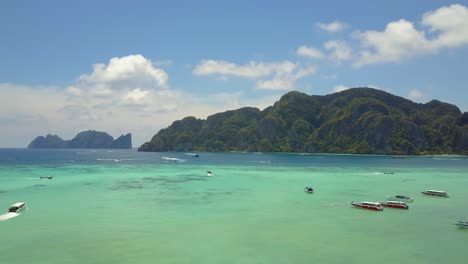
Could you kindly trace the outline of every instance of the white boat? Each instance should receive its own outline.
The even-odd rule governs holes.
[[[370,210],[381,211],[383,210],[383,208],[381,204],[377,202],[370,202],[365,201],[361,202],[352,202],[351,204],[352,206],[361,208]]]
[[[185,161],[184,159],[174,158],[165,156],[164,155],[161,159],[165,161],[172,162],[183,162]]]
[[[446,191],[432,190],[428,190],[421,192],[422,194],[434,196],[448,197],[448,195]]]
[[[461,220],[458,222],[454,224],[461,228],[468,228],[468,221],[463,221]]]
[[[308,186],[307,188],[306,186],[304,191],[307,193],[314,193],[314,191],[312,187]]]
[[[207,176],[213,176],[213,173],[211,171],[207,171]]]
[[[405,204],[407,203],[400,201],[387,201],[383,202],[379,202],[382,206],[386,207],[402,209],[409,209],[408,205]]]
[[[8,212],[13,213],[18,213],[25,209],[26,207],[26,203],[24,202],[19,202],[14,204],[9,207]]]
[[[396,195],[392,196],[387,196],[387,199],[390,200],[406,202],[413,202],[413,199],[405,195]]]

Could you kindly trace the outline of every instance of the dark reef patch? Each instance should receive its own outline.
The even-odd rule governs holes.
[[[138,181],[122,181],[118,183],[109,189],[114,190],[116,190],[114,191],[121,190],[122,191],[136,189],[142,189],[143,187],[143,185]]]

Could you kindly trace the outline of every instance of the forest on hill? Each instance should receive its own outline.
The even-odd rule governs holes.
[[[416,103],[409,100],[380,90],[369,88],[354,88],[340,92],[322,96],[310,95],[295,91],[287,93],[271,106],[262,111],[256,108],[247,107],[215,114],[210,116],[205,120],[189,117],[174,122],[168,127],[159,131],[150,141],[143,144],[138,150],[143,151],[235,151],[333,153],[378,154],[468,154],[468,112],[463,113],[454,105],[434,100],[424,104]]]

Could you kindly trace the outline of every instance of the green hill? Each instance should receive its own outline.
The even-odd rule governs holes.
[[[434,100],[422,105],[384,91],[368,88],[354,88],[340,92],[323,96],[311,96],[298,92],[289,92],[271,106],[262,111],[248,107],[211,115],[205,120],[188,117],[175,122],[168,127],[159,131],[151,140],[140,147],[139,151],[250,151],[273,152],[361,153],[384,154],[468,154],[468,113],[462,113],[456,106]]]

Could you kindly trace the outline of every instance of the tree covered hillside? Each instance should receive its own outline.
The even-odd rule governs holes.
[[[140,147],[139,151],[235,151],[288,152],[401,154],[434,154],[439,153],[468,154],[468,112],[462,113],[456,106],[435,100],[422,105],[383,91],[369,88],[354,88],[340,92],[323,96],[311,96],[298,92],[289,92],[273,105],[262,111],[256,108],[248,107],[211,115],[205,120],[189,117],[176,121],[167,128],[160,130],[151,140]]]

